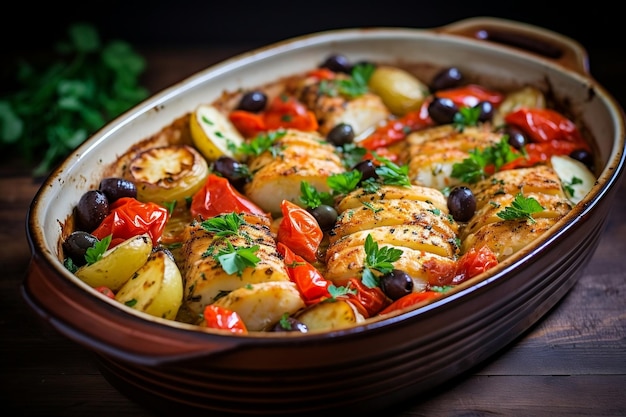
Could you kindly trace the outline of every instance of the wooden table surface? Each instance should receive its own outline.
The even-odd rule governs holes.
[[[626,416],[626,181],[623,180],[597,251],[574,288],[553,310],[524,335],[493,358],[424,396],[410,401],[389,412],[386,416],[464,416]],[[117,392],[101,375],[89,351],[62,336],[35,316],[22,299],[18,291],[31,255],[25,233],[26,213],[40,184],[17,160],[0,165],[0,357],[0,409],[8,416],[85,416],[146,417],[154,415]],[[211,64],[241,51],[236,49],[207,48],[202,50],[144,51],[148,64],[144,85],[156,92]],[[621,76],[617,68],[614,76]]]

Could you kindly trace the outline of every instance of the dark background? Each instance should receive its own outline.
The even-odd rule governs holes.
[[[159,48],[195,48],[205,46],[218,46],[243,51],[298,35],[338,28],[383,26],[429,28],[445,25],[465,18],[477,16],[490,16],[516,20],[550,29],[579,41],[588,52],[591,74],[621,102],[626,102],[626,85],[622,81],[622,74],[626,74],[626,42],[624,15],[617,9],[617,3],[606,0],[594,0],[576,4],[564,1],[464,0],[394,1],[288,0],[259,1],[239,0],[211,1],[207,0],[169,1],[96,0],[88,2],[61,1],[41,3],[23,2],[12,3],[10,14],[5,11],[0,30],[5,56],[12,58],[51,47],[55,41],[63,37],[69,24],[80,21],[94,24],[104,40],[119,39],[128,41],[140,50]]]

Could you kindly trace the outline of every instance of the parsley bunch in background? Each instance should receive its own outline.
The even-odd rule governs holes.
[[[25,163],[34,166],[33,175],[37,176],[45,174],[92,134],[111,120],[147,97],[149,92],[138,84],[139,77],[145,68],[145,60],[125,41],[112,41],[103,45],[97,31],[91,24],[76,23],[68,28],[69,39],[58,43],[49,63],[45,62],[42,69],[25,62],[19,62],[15,74],[17,88],[0,98],[0,143],[4,154],[23,158]]]

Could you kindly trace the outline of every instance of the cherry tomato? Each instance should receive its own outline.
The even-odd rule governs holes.
[[[425,301],[433,300],[440,297],[442,293],[434,291],[426,290],[427,291],[417,292],[411,293],[404,296],[395,301],[379,312],[379,315],[387,314],[396,310],[402,309],[407,307],[412,306]]]
[[[409,112],[400,118],[396,119],[390,119],[384,124],[376,128],[374,132],[358,144],[367,150],[377,150],[380,148],[385,148],[404,139],[412,131],[419,130],[434,124],[434,122],[429,118],[427,106],[423,105],[420,109]]]
[[[277,246],[279,252],[283,255],[285,264],[290,278],[297,286],[304,300],[306,305],[312,305],[330,297],[330,293],[328,292],[328,288],[331,282],[324,278],[322,274],[312,265],[303,258],[295,253],[285,245],[279,242]]]
[[[391,301],[386,296],[384,292],[378,287],[370,288],[363,284],[361,280],[357,278],[351,278],[347,286],[352,289],[356,289],[356,294],[349,293],[347,296],[357,307],[361,307],[360,309],[365,318],[371,317],[375,315],[385,307],[389,305]]]
[[[467,280],[498,265],[498,260],[496,254],[487,247],[481,247],[480,249],[472,248],[467,252],[461,256],[457,262],[457,266],[456,275],[452,281],[452,284],[458,284]]]
[[[317,68],[312,70],[307,73],[307,76],[316,78],[320,80],[331,80],[336,78],[336,73],[328,68],[323,67],[325,68]]]
[[[579,142],[563,141],[553,140],[540,143],[530,143],[525,146],[526,157],[520,157],[502,166],[500,170],[512,169],[524,167],[530,167],[538,163],[545,162],[549,160],[552,155],[568,155],[575,150],[584,149],[586,145],[583,145]]]
[[[94,287],[95,290],[103,294],[109,298],[111,299],[115,299],[115,294],[109,287],[103,286],[97,286],[99,287]]]
[[[149,202],[141,202],[131,197],[122,197],[110,205],[110,212],[103,220],[99,226],[91,233],[100,240],[107,236],[112,235],[112,238],[109,249],[128,239],[143,234],[148,234],[152,240],[154,246],[156,246],[162,234],[169,217],[169,213],[167,209],[155,203]]]
[[[283,200],[281,204],[281,209],[283,217],[279,224],[277,232],[277,240],[287,246],[296,254],[301,256],[309,262],[315,262],[317,255],[317,250],[323,238],[323,232],[314,216],[303,208],[287,200]]]
[[[441,98],[449,98],[459,107],[473,107],[479,103],[486,101],[497,107],[504,100],[504,94],[497,91],[491,90],[479,85],[473,84],[469,84],[469,85],[437,91],[435,95]]]
[[[211,218],[226,213],[247,213],[263,215],[268,215],[263,210],[234,188],[228,180],[215,174],[210,174],[207,178],[204,187],[193,196],[190,209],[192,216],[195,218],[200,216],[205,219]]]
[[[530,137],[533,142],[566,141],[570,141],[587,146],[575,123],[553,109],[539,108],[522,108],[505,116],[505,122],[509,124],[517,127],[523,131]]]
[[[203,314],[203,325],[207,327],[215,329],[228,330],[234,333],[243,334],[248,334],[247,328],[238,313],[221,306],[215,305],[209,305],[205,307]]]
[[[268,130],[275,130],[281,128],[292,128],[304,131],[313,131],[317,130],[319,126],[315,115],[310,111],[300,102],[291,96],[279,95],[272,100],[264,114],[265,125]]]

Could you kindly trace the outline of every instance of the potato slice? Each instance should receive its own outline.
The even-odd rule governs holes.
[[[319,330],[332,330],[345,328],[354,326],[364,321],[364,317],[348,300],[337,300],[335,301],[325,301],[314,305],[308,308],[298,315],[297,319],[306,325],[310,331]]]
[[[245,139],[228,118],[214,106],[204,105],[200,105],[190,117],[190,130],[192,138],[194,144],[207,159],[214,160],[223,155],[232,157],[236,157],[232,149],[241,145]]]
[[[147,261],[117,293],[115,299],[120,302],[130,307],[154,316],[172,320],[176,318],[177,313],[182,304],[183,292],[183,286],[181,274],[174,260],[162,251],[156,251],[149,257]]]
[[[97,262],[83,266],[76,271],[75,275],[92,287],[106,286],[115,292],[120,289],[143,264],[145,264],[152,250],[153,243],[150,237],[146,234],[133,237],[106,251],[101,258]]]
[[[369,80],[368,85],[371,90],[382,98],[384,104],[396,115],[403,115],[410,111],[419,109],[429,93],[428,86],[412,74],[402,69],[396,67],[379,65],[375,70]]]
[[[292,315],[306,306],[294,282],[288,281],[271,281],[255,284],[246,285],[231,292],[227,295],[217,300],[213,305],[218,305],[238,313],[249,331],[263,331],[273,324],[279,321],[284,314]]]

